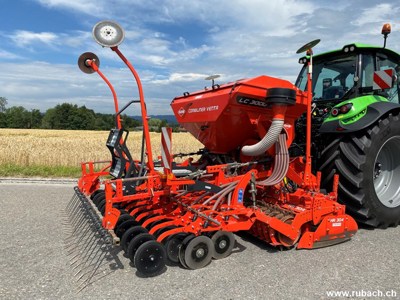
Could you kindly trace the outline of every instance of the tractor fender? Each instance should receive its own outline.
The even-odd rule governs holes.
[[[400,104],[396,103],[388,102],[376,102],[371,104],[366,108],[367,110],[366,114],[361,119],[354,123],[348,125],[344,124],[339,120],[335,120],[323,123],[319,129],[320,133],[343,133],[354,132],[362,130],[373,124],[377,121],[383,116],[393,111],[400,111]]]

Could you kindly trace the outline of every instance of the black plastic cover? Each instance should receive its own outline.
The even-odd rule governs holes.
[[[284,88],[271,88],[267,90],[266,101],[270,104],[278,104],[295,105],[296,101],[296,92],[294,89]]]

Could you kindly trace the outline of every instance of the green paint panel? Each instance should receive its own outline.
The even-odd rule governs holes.
[[[324,120],[324,124],[325,123],[338,120],[341,123],[339,124],[348,125],[356,122],[366,115],[368,110],[368,106],[373,103],[380,102],[388,102],[388,100],[382,96],[372,95],[366,95],[368,96],[363,96],[345,101],[333,107],[338,108],[348,103],[352,103],[353,105],[349,112],[345,114],[340,114],[336,117],[331,114]]]

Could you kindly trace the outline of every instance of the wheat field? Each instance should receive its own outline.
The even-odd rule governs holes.
[[[62,130],[10,129],[0,129],[0,165],[13,165],[25,167],[28,166],[36,166],[57,167],[62,166],[75,167],[79,167],[81,162],[89,161],[110,160],[111,156],[109,151],[105,144],[109,133],[108,131],[84,131]],[[204,146],[188,133],[173,133],[172,138],[172,143],[173,153],[188,152],[196,151]],[[134,159],[140,159],[141,138],[142,132],[130,132],[127,143],[129,149]],[[154,160],[160,155],[161,149],[161,135],[158,133],[151,133],[151,140]]]

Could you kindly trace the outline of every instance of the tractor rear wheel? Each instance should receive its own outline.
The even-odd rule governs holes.
[[[329,191],[332,187],[333,177],[335,173],[339,174],[339,185],[338,194],[340,202],[346,204],[346,212],[352,215],[359,222],[371,226],[385,228],[389,226],[397,226],[400,222],[400,119],[399,115],[390,114],[363,131],[333,137],[333,139],[321,154],[319,169],[322,173],[321,187]]]

